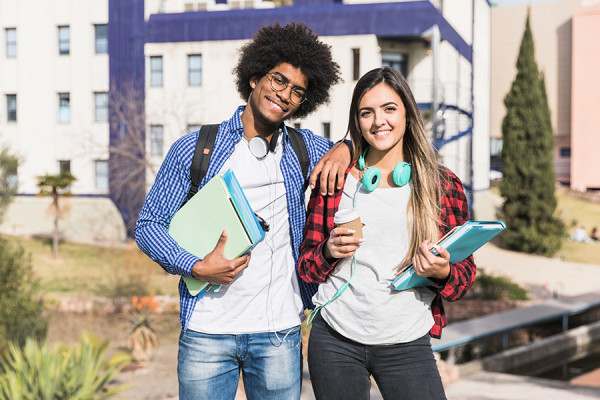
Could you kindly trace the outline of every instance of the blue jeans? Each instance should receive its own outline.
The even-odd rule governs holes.
[[[277,399],[300,399],[302,366],[301,349],[301,336],[300,327],[298,326],[283,331],[238,335],[216,334],[206,334],[188,330],[180,334],[178,360],[179,400],[233,400],[237,390],[240,372],[242,373],[245,391],[248,400]]]
[[[313,322],[308,345],[308,361],[310,376],[316,400],[326,400],[369,399],[371,386],[370,375],[373,376],[384,399],[434,400],[446,399],[444,390],[431,347],[429,333],[413,342],[389,345],[363,345],[344,337],[331,328],[318,313]]]

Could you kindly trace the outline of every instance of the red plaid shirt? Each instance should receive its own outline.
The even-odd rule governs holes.
[[[308,214],[298,264],[300,278],[307,282],[318,283],[325,282],[336,266],[337,261],[330,264],[323,255],[323,247],[334,225],[333,218],[339,206],[343,189],[337,190],[333,196],[322,196],[318,187],[312,190],[308,208]],[[430,335],[435,338],[440,338],[442,329],[447,323],[442,300],[455,301],[463,297],[472,286],[475,280],[476,267],[472,255],[462,262],[450,264],[450,273],[447,279],[443,280],[431,279],[434,284],[430,287],[436,294],[431,306],[431,310],[434,318],[434,325],[430,331]],[[441,237],[455,226],[464,224],[469,218],[468,206],[461,181],[449,170],[447,170],[447,178],[444,185],[445,193],[442,198],[439,233]],[[346,171],[346,177],[350,170],[355,160]]]

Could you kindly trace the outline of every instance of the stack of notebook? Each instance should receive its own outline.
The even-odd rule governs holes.
[[[170,236],[183,248],[187,251],[202,259],[214,249],[223,230],[227,230],[228,238],[224,248],[225,257],[229,259],[237,258],[252,249],[258,242],[264,238],[265,234],[249,204],[233,172],[229,170],[224,174],[215,176],[192,197],[172,218],[169,229]],[[212,286],[207,282],[184,277],[186,285],[191,295],[200,297],[209,290],[218,290],[218,285]]]

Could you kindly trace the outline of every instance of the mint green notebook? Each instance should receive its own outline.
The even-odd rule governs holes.
[[[238,185],[232,192],[221,175],[216,175],[204,186],[182,207],[176,213],[170,223],[169,234],[182,248],[198,257],[203,258],[214,249],[223,230],[228,230],[228,238],[224,249],[225,257],[229,259],[237,258],[248,251],[264,237],[264,233],[252,211],[246,198],[241,190],[233,172],[227,171],[225,175],[229,185]],[[196,296],[208,286],[208,282],[183,277],[191,296]]]
[[[468,221],[462,225],[454,228],[438,241],[438,245],[445,248],[450,254],[450,263],[456,263],[461,262],[472,254],[502,231],[506,227],[503,221]],[[402,290],[430,286],[432,282],[426,277],[416,274],[412,265],[392,282],[395,290]],[[431,252],[437,255],[436,251],[432,248]]]

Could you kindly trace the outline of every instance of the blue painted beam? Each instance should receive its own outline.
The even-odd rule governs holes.
[[[339,3],[325,3],[317,5],[303,5],[291,7],[281,7],[270,9],[251,9],[220,11],[187,12],[172,14],[152,14],[146,24],[146,41],[150,43],[184,42],[250,39],[261,26],[271,24],[277,21],[284,25],[290,22],[303,22],[321,36],[335,36],[372,34],[382,38],[401,38],[410,39],[421,38],[424,33],[436,23],[439,27],[442,40],[447,40],[467,61],[472,62],[472,48],[454,29],[444,18],[440,11],[427,1],[347,5]]]
[[[141,140],[145,140],[143,115],[145,107],[145,68],[144,47],[145,41],[144,0],[109,0],[108,46],[109,58],[109,143],[111,149],[122,147],[125,140],[123,132],[138,130]],[[145,170],[139,168],[145,157],[143,147],[134,146],[130,143],[128,148],[137,149],[135,153],[124,156],[111,150],[109,156],[109,195],[122,215],[129,236],[133,237],[133,228],[145,197]],[[127,193],[123,186],[134,183],[144,189]],[[131,174],[127,183],[123,181],[123,170],[136,172]],[[126,97],[134,104],[123,104]],[[135,157],[138,161],[132,161]]]

